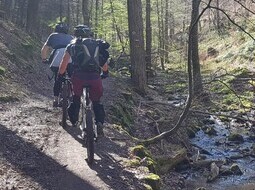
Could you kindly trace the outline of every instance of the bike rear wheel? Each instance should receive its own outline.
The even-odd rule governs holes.
[[[87,136],[86,140],[87,148],[87,160],[89,164],[92,164],[94,161],[94,136],[93,123],[93,119],[92,112],[91,110],[87,110],[86,112],[86,116],[83,116],[83,118],[86,118],[86,130]]]
[[[63,100],[62,105],[62,126],[64,129],[67,125],[67,121],[66,123],[67,120],[68,110],[68,84],[66,83],[64,83],[62,89],[62,96]]]

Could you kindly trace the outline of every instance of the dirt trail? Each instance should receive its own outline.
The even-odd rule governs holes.
[[[0,189],[8,190],[9,189],[27,189],[31,190],[35,189],[78,190],[96,190],[123,189],[127,190],[136,189],[143,189],[135,176],[124,168],[122,164],[127,156],[127,142],[118,142],[111,140],[113,136],[120,135],[108,123],[105,129],[106,137],[102,138],[96,145],[96,159],[95,164],[90,168],[86,162],[86,149],[78,137],[79,133],[78,129],[69,127],[65,130],[58,124],[61,114],[61,109],[52,108],[51,103],[51,99],[37,94],[32,94],[31,97],[15,103],[5,104],[0,104]],[[104,82],[105,90],[105,97],[112,91],[111,86],[113,81],[109,80]],[[110,99],[106,106],[106,111],[111,103]]]

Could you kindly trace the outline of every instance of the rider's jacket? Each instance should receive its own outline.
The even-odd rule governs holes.
[[[49,66],[54,67],[59,67],[59,65],[62,59],[63,55],[65,51],[66,46],[70,43],[73,38],[71,35],[62,33],[52,33],[48,38],[46,42],[46,45],[52,48],[53,50],[51,53],[49,60],[49,62],[52,64]]]

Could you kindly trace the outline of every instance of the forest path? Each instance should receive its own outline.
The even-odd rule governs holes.
[[[64,129],[58,124],[61,116],[61,109],[57,108],[52,108],[52,99],[36,94],[31,94],[31,96],[19,102],[0,105],[0,185],[0,189],[27,189],[31,190],[33,189],[86,190],[96,190],[123,189],[127,190],[132,189],[142,189],[138,181],[133,174],[125,169],[122,164],[127,157],[127,142],[124,142],[126,138],[118,142],[111,139],[117,135],[123,135],[112,129],[109,123],[105,128],[106,137],[99,139],[95,146],[95,162],[90,168],[86,161],[86,149],[81,141],[78,137],[79,133],[79,129],[70,127]],[[105,92],[105,96],[109,95],[113,91],[111,78],[104,81]],[[106,112],[108,108],[106,104]],[[111,101],[107,103],[110,105]]]

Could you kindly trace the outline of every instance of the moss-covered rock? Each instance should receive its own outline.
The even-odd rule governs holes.
[[[130,149],[131,155],[136,156],[142,159],[146,157],[152,158],[151,157],[151,155],[147,149],[142,145],[138,145],[134,147],[133,147]]]
[[[146,190],[153,190],[151,186],[147,184],[143,184],[143,186],[144,186]]]
[[[148,185],[154,190],[160,190],[160,177],[158,175],[151,173],[149,174],[143,178]]]
[[[128,167],[137,167],[141,165],[140,160],[142,160],[138,157],[134,157],[134,158],[129,160],[125,162],[125,165]]]

